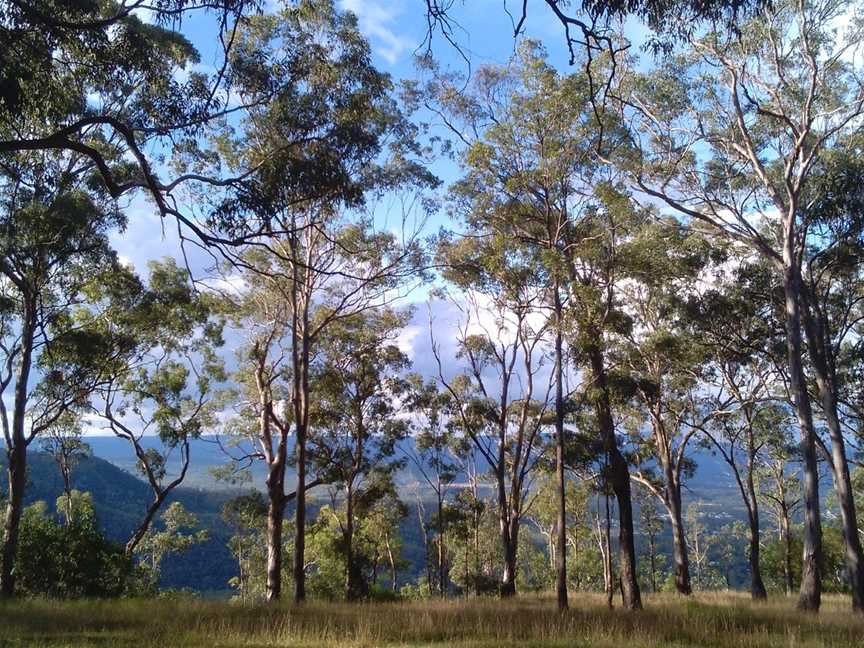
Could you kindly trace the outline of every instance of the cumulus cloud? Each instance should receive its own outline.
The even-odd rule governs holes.
[[[398,34],[396,24],[401,8],[399,3],[384,3],[373,0],[340,0],[340,6],[342,10],[349,11],[357,16],[360,29],[370,40],[376,53],[392,65],[398,62],[401,57],[411,46],[411,42],[406,38]]]

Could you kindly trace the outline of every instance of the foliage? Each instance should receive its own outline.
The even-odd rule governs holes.
[[[72,518],[64,524],[59,524],[42,501],[27,507],[22,518],[19,550],[16,557],[15,569],[20,592],[26,596],[46,596],[54,598],[114,597],[140,591],[140,576],[132,560],[124,554],[122,546],[108,541],[99,530],[90,494],[72,491]],[[61,511],[64,504],[58,501]]]

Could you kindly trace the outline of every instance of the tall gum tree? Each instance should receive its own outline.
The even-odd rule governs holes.
[[[746,255],[734,258],[736,266],[728,277],[718,276],[719,281],[709,289],[691,299],[687,306],[689,324],[709,355],[710,363],[703,395],[698,399],[703,407],[715,412],[714,417],[697,426],[707,447],[718,454],[731,470],[745,507],[749,534],[748,560],[751,579],[751,596],[755,601],[768,598],[760,563],[762,525],[759,490],[759,472],[765,461],[767,448],[779,443],[780,431],[788,427],[789,413],[785,403],[782,371],[784,366],[782,313],[777,300],[778,286],[771,268],[765,264],[748,262]]]
[[[559,610],[567,607],[566,570],[566,501],[564,483],[566,433],[564,423],[569,395],[564,386],[571,367],[571,341],[582,338],[572,335],[572,329],[592,325],[572,313],[585,311],[583,284],[592,281],[590,274],[580,275],[579,249],[594,232],[590,223],[593,214],[594,184],[606,178],[593,155],[600,117],[590,107],[590,83],[584,74],[560,75],[545,62],[545,52],[531,41],[522,44],[513,63],[507,67],[482,67],[467,93],[457,93],[454,78],[438,73],[426,90],[432,98],[433,109],[465,145],[463,160],[465,175],[453,188],[454,208],[464,219],[470,234],[514,240],[524,260],[533,256],[536,282],[543,287],[542,310],[546,316],[554,365],[554,420],[560,525],[557,531],[556,586]],[[628,606],[638,607],[636,571],[628,557],[636,554],[625,540],[625,575]],[[611,426],[601,432],[610,436],[609,448],[616,445]],[[620,497],[629,498],[629,487],[618,486]],[[630,506],[619,507],[625,517]],[[633,528],[625,520],[621,528]]]
[[[4,177],[0,189],[0,344],[0,413],[7,457],[8,488],[0,570],[0,596],[11,597],[15,592],[14,560],[16,555],[26,479],[27,451],[32,442],[55,426],[68,412],[84,407],[93,389],[104,379],[100,364],[106,357],[103,340],[97,332],[77,326],[72,311],[87,305],[93,293],[112,282],[111,275],[118,268],[117,259],[109,245],[108,234],[125,223],[112,200],[102,191],[88,189],[86,167],[76,155],[56,158],[42,155],[21,155],[4,166]],[[11,407],[6,403],[11,393]]]
[[[191,461],[191,442],[214,427],[214,403],[216,388],[226,379],[223,364],[217,352],[222,343],[222,320],[215,315],[216,299],[213,295],[196,291],[186,270],[178,267],[172,258],[159,262],[149,262],[146,286],[131,273],[124,279],[121,272],[115,282],[119,284],[115,300],[123,302],[123,312],[114,318],[101,318],[90,310],[79,316],[81,325],[97,330],[114,343],[113,361],[105,365],[106,378],[94,393],[89,408],[95,422],[100,422],[118,438],[127,443],[135,458],[138,471],[150,487],[152,499],[125,545],[125,552],[132,556],[170,495],[185,480]],[[147,447],[145,435],[157,435],[161,447]],[[172,459],[176,460],[178,468],[169,475]]]
[[[802,329],[802,265],[811,225],[806,203],[806,182],[827,148],[834,146],[855,126],[864,109],[864,93],[859,60],[854,54],[864,41],[858,4],[833,0],[810,2],[773,2],[738,31],[717,30],[688,38],[686,48],[650,75],[628,75],[619,99],[624,125],[628,127],[633,145],[623,156],[640,191],[715,234],[744,243],[771,263],[783,278],[787,353],[790,389],[799,423],[803,469],[804,516],[803,573],[798,607],[817,611],[821,601],[822,546],[816,440],[812,408],[804,367]],[[854,609],[860,609],[860,584],[855,584]],[[849,545],[846,552],[851,558],[857,551]],[[837,436],[831,442],[842,445],[844,440]]]
[[[311,415],[314,432],[308,451],[311,462],[319,473],[328,475],[333,486],[341,490],[341,506],[333,508],[336,524],[341,532],[340,548],[345,560],[345,598],[354,600],[368,596],[369,583],[364,574],[357,539],[360,521],[389,494],[396,494],[392,475],[406,462],[396,451],[397,444],[407,436],[410,428],[409,421],[397,415],[399,403],[407,397],[408,385],[405,375],[410,361],[394,342],[410,313],[398,313],[383,308],[363,312],[341,320],[329,328],[320,341],[319,359],[313,375],[315,400]]]
[[[533,473],[546,449],[541,432],[551,390],[551,381],[545,389],[538,377],[543,359],[541,343],[545,336],[542,314],[539,326],[529,320],[537,320],[537,294],[526,282],[528,273],[507,263],[500,276],[488,271],[489,263],[500,258],[501,251],[472,249],[475,239],[463,239],[451,245],[445,244],[442,251],[448,271],[445,275],[458,286],[464,287],[463,317],[457,337],[457,357],[464,361],[464,368],[456,377],[445,375],[440,348],[433,337],[432,346],[438,365],[440,382],[453,399],[458,415],[458,432],[471,442],[487,465],[495,485],[495,504],[503,569],[499,590],[503,598],[516,594],[519,540]],[[496,245],[505,245],[504,238],[499,238]]]
[[[243,70],[237,92],[257,97],[273,86],[284,89],[248,111],[241,127],[226,126],[217,137],[233,172],[244,176],[238,186],[217,194],[209,201],[212,217],[240,237],[261,235],[243,254],[231,255],[231,267],[245,277],[250,297],[240,309],[238,322],[247,317],[256,331],[248,360],[258,366],[259,440],[269,470],[271,547],[269,599],[280,598],[281,544],[275,537],[280,531],[285,502],[284,477],[288,461],[287,435],[295,434],[293,462],[297,471],[293,580],[295,602],[305,599],[305,496],[310,403],[309,374],[317,337],[334,321],[392,300],[405,284],[414,281],[423,256],[419,240],[411,230],[411,221],[425,204],[416,195],[437,182],[415,159],[423,154],[415,140],[415,131],[393,99],[391,79],[373,67],[369,48],[352,14],[338,12],[330,1],[286,6],[280,13],[251,18],[238,36],[234,65]],[[414,198],[403,203],[419,210],[397,214],[405,229],[401,238],[384,232],[366,203],[390,191],[404,191]],[[288,390],[278,387],[279,396],[265,396],[281,380],[289,380]],[[290,403],[290,411],[276,411],[276,401]],[[278,434],[271,432],[271,422],[279,427]],[[285,74],[294,81],[285,87]]]
[[[804,289],[802,296],[802,320],[815,384],[814,399],[827,426],[830,448],[817,438],[818,445],[831,466],[846,551],[847,577],[852,589],[854,609],[864,611],[864,554],[862,550],[858,516],[849,465],[848,438],[854,438],[856,431],[853,424],[861,418],[850,404],[855,402],[856,380],[854,367],[860,357],[859,331],[862,312],[860,261],[860,247],[862,243],[862,185],[864,170],[861,160],[862,137],[857,133],[826,152],[815,167],[806,188],[806,210],[812,234],[805,254]]]
[[[240,468],[260,459],[267,465],[268,519],[267,599],[274,600],[281,595],[282,527],[286,505],[293,500],[303,523],[295,525],[294,580],[296,598],[298,571],[306,572],[305,559],[298,566],[298,551],[303,550],[300,535],[305,525],[305,499],[299,495],[328,479],[328,475],[305,476],[311,460],[306,453],[306,443],[313,432],[309,420],[316,396],[310,379],[320,340],[340,322],[386,304],[398,294],[403,279],[416,271],[420,257],[410,253],[390,234],[376,233],[369,223],[357,223],[334,216],[317,227],[307,227],[297,234],[294,250],[303,265],[259,250],[251,252],[243,261],[251,266],[242,276],[243,287],[230,299],[232,326],[246,330],[246,341],[240,352],[240,366],[234,377],[239,385],[227,399],[236,414],[228,426],[229,453]],[[297,470],[297,482],[292,493],[286,491],[285,475],[290,463]],[[271,242],[278,250],[288,248],[284,241],[275,239]],[[293,462],[289,441],[295,431]]]
[[[710,245],[703,237],[679,228],[677,221],[647,222],[636,231],[621,251],[621,272],[627,279],[621,290],[623,306],[632,321],[629,330],[621,337],[618,352],[622,370],[628,374],[635,391],[632,426],[635,443],[633,477],[657,496],[668,513],[673,541],[673,558],[676,591],[689,595],[692,591],[682,500],[683,480],[696,469],[686,453],[698,426],[715,411],[701,412],[693,405],[694,395],[703,385],[703,375],[706,364],[706,351],[688,329],[683,306],[704,277],[712,272]]]

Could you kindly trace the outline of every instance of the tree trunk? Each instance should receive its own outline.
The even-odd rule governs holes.
[[[353,490],[349,485],[346,489],[346,521],[343,536],[345,547],[346,569],[345,587],[346,599],[350,601],[358,599],[361,595],[358,570],[355,562],[354,545],[354,521]]]
[[[564,419],[563,374],[562,307],[559,289],[556,281],[554,293],[556,314],[555,365],[555,418],[556,440],[556,471],[557,507],[556,542],[555,560],[557,605],[558,610],[566,610],[568,605],[566,554],[566,487],[564,467]]]
[[[23,443],[16,443],[12,449],[7,451],[8,466],[7,470],[8,480],[8,499],[5,518],[2,557],[2,572],[0,572],[0,596],[7,598],[14,596],[15,590],[15,579],[14,565],[18,542],[21,515],[23,508],[23,497],[26,484],[26,449]]]
[[[754,445],[752,423],[748,429],[748,451],[747,470],[745,484],[745,497],[747,504],[750,534],[749,541],[750,545],[748,558],[751,576],[751,599],[756,600],[767,600],[767,591],[761,574],[760,551],[760,544],[761,538],[759,505],[754,480],[754,466],[756,459],[756,451]]]
[[[437,513],[438,517],[437,524],[437,539],[438,543],[437,550],[439,589],[441,598],[446,597],[446,567],[445,562],[444,539],[443,504],[443,496],[440,483],[439,482],[437,493]]]
[[[60,470],[63,481],[64,499],[64,508],[65,522],[66,526],[70,526],[72,522],[73,511],[72,504],[71,468],[70,464],[65,460],[61,459],[60,464]]]
[[[27,441],[24,427],[28,401],[29,379],[31,368],[36,322],[36,308],[34,299],[25,294],[25,312],[21,336],[21,358],[15,384],[11,438],[11,445],[7,447],[8,502],[4,525],[2,556],[0,556],[0,598],[12,598],[15,594],[15,577],[14,564],[17,551],[21,517],[23,509],[23,499],[26,482]]]
[[[282,536],[285,505],[283,491],[280,480],[277,485],[268,485],[267,539],[267,550],[266,597],[267,601],[277,601],[281,596],[281,584],[283,552]]]
[[[619,513],[619,568],[621,583],[623,606],[630,610],[642,609],[641,596],[638,584],[631,488],[629,470],[625,459],[618,448],[607,385],[604,360],[601,349],[593,345],[589,350],[592,371],[598,395],[596,407],[601,436],[609,461],[610,474],[609,479],[615,495]]]
[[[292,574],[294,581],[293,599],[295,603],[302,603],[306,599],[305,582],[306,479],[306,450],[309,415],[309,360],[311,343],[309,329],[309,297],[311,290],[309,286],[308,265],[304,271],[304,294],[300,296],[300,271],[296,261],[292,266],[292,362],[293,368],[292,397],[296,434],[295,444],[297,483],[296,487],[295,536]],[[296,239],[292,239],[292,254],[296,254]]]
[[[815,375],[818,392],[831,440],[831,458],[834,489],[839,506],[846,558],[847,577],[851,588],[853,610],[864,614],[864,553],[858,531],[858,523],[850,474],[846,453],[845,442],[839,418],[836,394],[836,378],[832,369],[826,326],[823,319],[814,317],[806,293],[801,305],[802,322],[807,336],[809,354]]]
[[[792,237],[787,234],[787,243],[784,247],[784,260],[785,268],[784,285],[787,343],[787,355],[790,389],[800,428],[800,447],[803,465],[803,489],[804,523],[801,584],[797,607],[802,610],[818,611],[821,603],[822,542],[817,461],[812,413],[803,367],[800,308],[800,276],[793,258]]]
[[[781,516],[781,539],[784,549],[784,577],[786,592],[787,596],[791,596],[794,591],[794,586],[791,559],[791,551],[792,553],[789,518],[788,513],[784,506]]]
[[[425,507],[420,496],[418,490],[417,499],[417,507],[418,521],[420,528],[423,542],[424,556],[424,564],[426,573],[427,583],[431,594],[433,578],[431,556],[429,545],[429,532],[426,524],[425,513]]]
[[[692,590],[686,540],[684,532],[682,502],[680,486],[671,474],[671,470],[667,470],[666,499],[671,524],[673,543],[673,561],[675,569],[675,584],[677,592],[684,595],[690,595]]]
[[[154,517],[161,507],[167,497],[167,492],[157,493],[155,498],[149,505],[141,522],[125,545],[125,555],[132,556],[136,547],[144,537],[149,529]]]
[[[518,536],[518,522],[512,520],[509,524],[503,521],[501,525],[502,533],[501,532],[504,564],[500,593],[502,598],[508,598],[514,596],[516,591],[517,558]]]
[[[760,534],[758,518],[751,518],[750,523],[749,550],[748,560],[751,574],[751,598],[754,600],[765,600],[767,597],[767,592],[761,575],[760,556]]]
[[[758,502],[753,479],[752,457],[748,464],[748,470],[746,484],[746,492],[748,503],[749,543],[749,551],[748,558],[751,577],[751,599],[756,600],[767,600],[767,593],[761,573],[760,554],[760,542],[761,538]]]
[[[388,535],[386,542],[386,547],[391,574],[391,588],[393,592],[397,592],[397,572],[396,565]]]
[[[608,610],[613,608],[614,586],[614,573],[612,557],[611,532],[611,519],[608,493],[604,493],[605,519],[603,534],[603,542],[605,546],[604,557],[604,574],[605,576],[604,583],[606,591],[606,601]]]
[[[656,572],[656,547],[653,535],[649,540],[649,545],[650,557],[649,561],[650,565],[650,574],[652,593],[657,593]]]

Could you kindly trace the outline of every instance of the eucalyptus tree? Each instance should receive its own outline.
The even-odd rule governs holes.
[[[208,530],[200,528],[198,519],[196,515],[186,510],[181,503],[174,501],[160,515],[158,528],[153,527],[149,528],[140,541],[139,550],[143,564],[147,566],[149,577],[154,586],[158,586],[161,573],[162,562],[168,555],[185,553],[194,546],[208,540],[210,536]]]
[[[64,416],[85,406],[90,393],[103,378],[101,364],[108,352],[98,332],[78,327],[71,312],[87,304],[109,284],[118,264],[108,240],[109,233],[123,226],[124,220],[109,196],[102,191],[88,187],[86,169],[77,157],[57,158],[27,154],[5,160],[0,188],[0,329],[0,413],[7,457],[7,500],[0,568],[0,596],[13,596],[15,589],[13,570],[26,481],[27,451],[32,442],[52,429]]]
[[[144,284],[128,270],[117,271],[118,276],[126,275],[126,280],[114,279],[123,285],[123,312],[111,319],[100,317],[98,312],[86,311],[77,317],[83,326],[99,331],[115,345],[112,361],[104,366],[105,379],[95,392],[89,407],[94,418],[127,444],[135,457],[137,468],[152,492],[152,499],[125,545],[125,552],[131,556],[148,532],[154,519],[174,490],[184,482],[190,465],[190,442],[215,427],[215,392],[226,377],[223,364],[216,351],[222,344],[222,321],[214,312],[216,301],[214,296],[194,290],[188,271],[169,258],[161,262],[150,262],[148,282]],[[149,447],[148,438],[157,437],[161,447]]]
[[[656,593],[658,590],[657,583],[658,568],[662,567],[663,557],[658,550],[657,541],[664,528],[664,520],[656,504],[656,496],[645,489],[639,491],[640,495],[638,496],[640,529],[647,541],[647,556],[649,568],[649,578],[652,593]]]
[[[441,110],[466,146],[464,157],[465,176],[453,188],[455,208],[463,215],[471,235],[514,241],[522,248],[511,256],[523,264],[534,263],[533,278],[544,294],[543,307],[550,335],[554,365],[555,407],[556,461],[559,489],[559,509],[557,585],[559,608],[567,606],[566,577],[566,531],[564,485],[565,426],[570,358],[602,369],[604,350],[596,332],[604,316],[597,304],[605,297],[598,260],[606,248],[597,240],[604,237],[599,221],[597,188],[610,180],[609,170],[600,166],[594,153],[599,133],[609,118],[595,112],[590,105],[590,81],[585,74],[559,75],[545,60],[545,53],[535,42],[522,44],[511,66],[481,68],[468,96],[454,92],[454,81],[440,76],[430,88]],[[632,506],[618,502],[621,520],[626,606],[639,607],[632,537]],[[629,501],[629,481],[610,418],[603,417],[600,433],[614,457],[616,496]]]
[[[675,583],[678,593],[691,594],[691,587],[684,524],[682,497],[683,479],[694,471],[694,466],[687,454],[688,446],[702,423],[713,416],[713,411],[703,411],[695,405],[695,394],[702,388],[707,361],[707,350],[687,326],[684,305],[700,281],[712,272],[711,247],[704,238],[680,228],[676,221],[661,221],[643,224],[627,243],[626,256],[622,256],[621,271],[627,278],[626,286],[620,290],[624,307],[632,322],[628,331],[620,337],[617,349],[621,367],[634,387],[632,434],[635,444],[633,477],[658,497],[668,514],[672,531]]]
[[[228,585],[237,591],[237,596],[244,602],[264,598],[265,592],[266,537],[267,504],[262,494],[256,490],[233,498],[224,503],[220,512],[220,518],[234,532],[227,543],[230,551],[237,562],[237,575],[229,580]]]
[[[243,276],[243,286],[231,299],[233,325],[245,329],[246,340],[240,351],[240,366],[233,376],[237,385],[229,399],[236,414],[227,426],[235,448],[228,450],[240,467],[261,459],[267,467],[268,512],[268,598],[274,599],[280,596],[282,543],[279,539],[286,504],[296,499],[294,582],[297,595],[297,552],[302,550],[302,535],[305,524],[305,492],[327,480],[323,473],[307,479],[306,471],[311,465],[306,453],[312,433],[309,418],[316,396],[310,378],[313,368],[312,359],[330,330],[345,320],[387,303],[398,290],[402,277],[414,260],[389,233],[377,233],[368,222],[355,222],[334,216],[323,228],[307,228],[298,234],[297,251],[307,262],[292,264],[275,255],[252,251],[243,260],[252,267]],[[293,493],[285,492],[285,478],[289,460],[289,440],[293,432],[297,482]],[[293,270],[302,275],[302,285],[295,284]],[[302,311],[295,308],[298,295],[303,299]],[[306,574],[302,563],[298,569]]]
[[[505,597],[514,596],[516,589],[519,537],[533,473],[545,451],[545,442],[541,433],[548,405],[552,382],[544,388],[539,378],[543,357],[541,344],[545,336],[545,318],[537,316],[538,301],[542,298],[532,286],[530,266],[499,262],[506,254],[504,236],[491,241],[469,238],[442,241],[441,252],[447,269],[445,276],[456,285],[464,288],[463,319],[456,334],[458,358],[466,364],[456,377],[445,376],[440,348],[433,336],[433,351],[438,364],[440,381],[452,399],[458,416],[456,431],[470,441],[488,466],[495,485],[495,498],[503,565],[500,594]]]
[[[447,591],[447,553],[445,543],[447,521],[446,498],[459,476],[459,441],[453,430],[451,400],[446,392],[442,392],[434,381],[424,382],[415,375],[410,386],[410,398],[406,405],[416,419],[413,432],[413,450],[406,451],[406,457],[435,495],[436,508],[432,526],[435,532],[437,579],[439,594],[445,598]]]
[[[360,534],[369,546],[371,569],[370,581],[372,586],[377,585],[382,562],[386,560],[390,578],[390,590],[395,593],[398,585],[398,569],[407,562],[401,555],[404,541],[400,532],[400,526],[408,512],[407,506],[394,491],[389,491],[376,501],[364,514],[360,521]]]
[[[788,426],[789,418],[783,375],[783,332],[777,282],[773,279],[771,268],[761,263],[750,263],[744,258],[733,256],[736,266],[729,277],[718,277],[713,287],[691,300],[688,306],[688,317],[700,343],[709,351],[710,365],[703,394],[699,400],[716,414],[698,428],[706,446],[721,457],[731,470],[745,507],[749,532],[748,558],[751,578],[751,595],[754,600],[764,599],[767,595],[760,568],[761,526],[758,475],[765,458],[766,450]]]
[[[368,594],[368,584],[361,571],[362,564],[356,550],[356,533],[359,520],[394,489],[393,476],[404,464],[404,458],[399,457],[395,446],[408,435],[410,427],[408,418],[398,416],[400,402],[408,397],[409,386],[404,374],[409,367],[409,360],[396,344],[396,339],[410,314],[372,309],[338,320],[321,339],[313,375],[315,401],[310,416],[314,431],[308,450],[311,462],[319,473],[328,475],[332,486],[341,491],[340,502],[333,509],[341,536],[340,548],[345,560],[345,597],[350,601]]]
[[[795,452],[784,434],[780,439],[772,439],[772,443],[766,446],[757,476],[759,495],[776,521],[778,536],[783,552],[783,569],[785,592],[789,597],[794,593],[792,523],[794,514],[800,509],[802,498],[794,492],[798,469],[790,462]]]
[[[217,194],[212,199],[214,218],[241,224],[246,234],[265,234],[231,262],[246,286],[238,300],[237,320],[251,332],[247,359],[252,368],[243,378],[256,405],[245,413],[259,418],[259,430],[252,433],[257,450],[246,457],[265,459],[268,469],[270,547],[268,599],[280,597],[281,523],[287,501],[295,498],[294,600],[305,599],[304,556],[309,424],[311,359],[318,339],[334,322],[390,300],[416,276],[424,255],[416,235],[409,231],[401,237],[383,229],[380,221],[364,210],[367,201],[391,190],[422,191],[436,182],[414,159],[420,152],[413,139],[415,132],[391,96],[391,80],[372,66],[368,43],[362,38],[353,15],[338,12],[329,1],[286,6],[280,13],[251,18],[238,38],[237,59],[244,72],[237,92],[255,97],[275,86],[284,89],[268,100],[249,109],[241,127],[223,130],[220,141],[238,174],[248,168],[239,190]],[[293,432],[297,486],[290,498],[284,487],[289,435]],[[412,214],[398,214],[404,225]],[[285,74],[294,82],[283,85]]]
[[[176,191],[186,183],[206,181],[210,187],[231,181],[223,176],[180,172],[166,163],[165,151],[182,152],[198,146],[202,133],[214,122],[245,109],[246,104],[236,105],[233,88],[240,69],[232,62],[240,24],[263,6],[258,0],[212,0],[204,3],[191,0],[121,0],[86,2],[57,2],[53,0],[4,0],[0,5],[0,40],[5,44],[0,59],[0,155],[32,151],[85,158],[106,191],[115,198],[142,189],[163,216],[171,215],[205,242],[217,244],[220,236],[178,205]],[[201,56],[182,29],[188,24],[205,24],[212,37],[207,40],[215,61],[213,70],[201,64]],[[253,103],[267,98],[255,97]]]
[[[57,420],[41,440],[40,449],[50,455],[57,465],[63,482],[64,504],[64,518],[67,525],[73,520],[72,472],[80,461],[91,456],[92,452],[91,446],[82,439],[83,433],[80,417],[77,413],[67,412]]]
[[[811,233],[805,257],[801,310],[808,356],[815,384],[814,398],[828,431],[830,449],[817,437],[817,443],[831,466],[846,551],[846,575],[852,590],[854,608],[864,612],[864,552],[859,534],[859,521],[850,471],[848,446],[860,423],[855,395],[861,387],[856,377],[861,356],[862,276],[860,269],[861,245],[864,240],[864,196],[862,192],[864,169],[861,159],[863,138],[857,133],[825,152],[812,171],[805,192],[805,212]]]
[[[815,243],[807,186],[827,149],[839,147],[864,113],[864,93],[859,60],[850,54],[862,45],[859,6],[851,1],[819,0],[812,2],[774,2],[736,32],[716,29],[689,37],[686,49],[650,74],[631,79],[621,105],[625,124],[629,125],[634,147],[624,155],[640,190],[696,224],[726,238],[740,242],[771,264],[783,279],[788,368],[791,393],[799,423],[804,466],[803,481],[805,520],[804,565],[799,604],[802,609],[818,610],[821,599],[821,528],[815,427],[804,367],[802,331],[803,263],[808,245]],[[850,569],[861,563],[853,545],[849,545]],[[861,585],[855,584],[854,609],[861,609]],[[843,439],[835,436],[831,442],[842,446]]]

